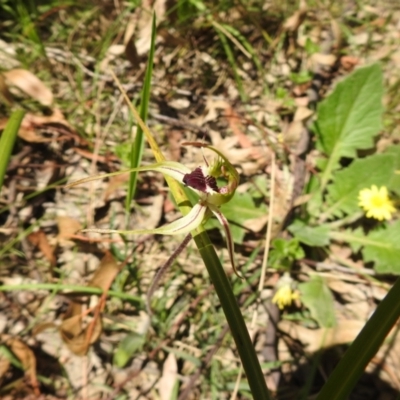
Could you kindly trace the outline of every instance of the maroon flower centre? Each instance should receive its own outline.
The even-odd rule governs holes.
[[[220,192],[215,178],[209,175],[205,176],[201,168],[198,167],[192,172],[184,175],[183,179],[183,183],[188,186],[205,193],[209,191],[206,189],[211,189],[216,192]]]

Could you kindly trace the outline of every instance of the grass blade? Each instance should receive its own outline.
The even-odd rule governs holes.
[[[140,112],[140,116],[143,121],[147,120],[149,102],[150,100],[151,79],[152,75],[155,46],[156,26],[156,17],[153,13],[152,27],[151,42],[147,67],[141,97]],[[131,148],[130,167],[135,168],[139,167],[141,163],[144,146],[144,141],[143,130],[140,125],[137,128],[136,136]],[[138,172],[131,172],[125,206],[127,214],[128,212],[129,214],[130,204],[136,192]]]
[[[1,136],[0,141],[0,190],[1,190],[9,161],[19,129],[21,123],[24,115],[24,111],[20,110],[16,110],[11,116]]]
[[[225,35],[219,28],[214,25],[217,34],[221,42],[229,62],[233,71],[235,81],[237,85],[241,100],[246,103],[247,98],[243,86],[243,82],[241,77],[238,71],[238,67],[234,55],[227,39]]]

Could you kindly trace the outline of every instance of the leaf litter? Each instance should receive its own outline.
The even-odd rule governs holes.
[[[118,171],[125,160],[112,154],[116,144],[128,141],[131,133],[125,105],[121,106],[119,121],[111,124],[98,154],[94,152],[94,125],[103,130],[118,96],[114,88],[96,86],[100,93],[92,93],[95,62],[107,80],[107,66],[124,68],[117,73],[131,77],[126,87],[132,97],[137,98],[144,70],[149,22],[148,13],[143,6],[142,16],[127,12],[116,42],[123,43],[131,68],[124,61],[124,55],[111,49],[107,60],[95,60],[98,54],[72,46],[68,51],[77,52],[73,59],[63,47],[48,52],[51,63],[58,70],[57,80],[40,78],[42,65],[38,60],[29,70],[21,69],[15,60],[22,43],[7,43],[11,69],[2,73],[1,92],[6,105],[35,101],[28,108],[0,198],[2,208],[0,237],[9,251],[1,254],[1,283],[6,284],[18,277],[32,285],[49,282],[100,287],[104,292],[93,306],[88,295],[54,293],[32,290],[29,313],[24,309],[28,301],[16,292],[0,292],[5,323],[1,325],[1,341],[20,362],[27,379],[6,392],[14,399],[42,393],[50,398],[107,398],[108,393],[129,393],[130,398],[167,398],[173,391],[172,381],[194,376],[191,398],[207,398],[212,389],[203,389],[206,373],[201,364],[205,346],[214,351],[228,370],[238,368],[238,358],[230,340],[218,341],[218,334],[223,332],[217,300],[209,288],[209,282],[195,250],[190,246],[170,270],[154,296],[155,319],[152,327],[140,307],[106,294],[111,287],[144,297],[157,269],[179,245],[175,239],[116,237],[85,238],[79,232],[92,218],[98,227],[123,226],[124,181],[112,180],[93,183],[92,215],[88,215],[87,189],[62,190],[61,184],[92,175],[90,163],[100,172]],[[295,193],[310,173],[316,155],[308,152],[305,170],[297,177],[299,155],[306,153],[307,128],[314,99],[309,95],[310,83],[297,82],[299,69],[318,70],[325,77],[316,96],[323,97],[336,81],[355,67],[377,59],[383,60],[385,79],[395,85],[398,59],[396,17],[386,24],[379,15],[387,15],[388,11],[369,7],[350,10],[360,23],[347,44],[335,33],[328,53],[304,51],[311,41],[322,49],[330,23],[335,31],[336,20],[325,10],[313,10],[305,4],[284,17],[278,17],[272,5],[263,22],[276,27],[268,32],[275,39],[267,49],[259,32],[236,8],[228,15],[216,13],[221,22],[241,28],[265,67],[261,77],[253,63],[248,69],[248,54],[231,43],[248,97],[246,104],[240,102],[235,78],[212,29],[199,17],[189,26],[175,26],[162,1],[158,3],[160,21],[167,26],[159,30],[149,126],[156,134],[165,154],[173,153],[173,159],[195,167],[202,161],[201,153],[179,146],[180,141],[206,140],[223,152],[241,172],[243,195],[253,211],[258,210],[257,220],[231,217],[243,229],[236,238],[241,247],[236,256],[252,282],[241,289],[239,300],[244,305],[256,284],[254,280],[261,261],[257,255],[251,265],[246,265],[250,251],[263,241],[268,201],[263,197],[254,198],[246,192],[252,179],[270,174],[271,151],[281,155],[274,212],[277,236],[296,198]],[[305,362],[305,354],[351,342],[374,308],[375,291],[385,290],[361,277],[356,283],[347,271],[340,279],[326,284],[345,305],[335,300],[338,325],[328,331],[281,320],[279,329],[303,345],[299,361]],[[150,229],[176,217],[161,176],[150,173],[143,176],[128,227]],[[275,336],[279,361],[289,361],[282,368],[280,386],[300,390],[294,383],[293,346],[282,337]],[[384,363],[380,379],[399,388],[399,361],[394,350],[387,358],[384,345],[369,367]],[[109,356],[118,350],[122,339],[132,332],[145,337],[132,352],[125,354],[130,369],[116,368]],[[10,357],[2,354],[0,372],[1,387],[16,382],[18,375]],[[332,263],[333,272],[354,261],[347,255],[339,262],[333,257],[347,252],[331,247],[333,255],[323,260]],[[259,351],[264,354],[266,344],[263,335],[267,318],[265,311],[259,310]],[[399,138],[398,126],[393,122],[398,108],[391,98],[386,98],[393,121],[387,121],[393,137]],[[92,18],[87,26],[89,36],[101,35],[100,19]],[[222,258],[228,259],[221,237],[211,232]],[[58,365],[50,373],[43,368],[44,353]],[[37,376],[47,376],[59,383],[58,389],[48,383],[38,382]],[[264,296],[272,298],[274,279],[267,281]],[[305,262],[299,265],[299,275],[311,274],[310,265]],[[43,186],[37,172],[47,168],[50,172]],[[399,347],[397,335],[394,331],[389,338],[388,346]],[[103,99],[97,111],[90,109],[97,95]],[[118,10],[100,16],[110,23]],[[82,92],[77,94],[77,75],[82,77]],[[250,319],[251,305],[243,306],[243,313]],[[369,35],[369,17],[377,33]],[[202,320],[208,309],[213,309],[214,316]],[[156,114],[170,118],[168,123],[161,123]],[[282,139],[287,149],[286,157],[279,144]],[[110,386],[103,392],[95,383]],[[1,127],[5,126],[9,113],[5,113]],[[330,360],[322,366],[329,369],[334,361]],[[65,23],[78,17],[71,13]],[[376,254],[370,250],[368,256],[372,261]],[[154,162],[147,153],[145,162]],[[371,384],[366,386],[371,393],[375,390]],[[225,388],[221,392],[228,397],[229,390]],[[67,378],[60,372],[65,366]],[[264,82],[270,83],[266,94]],[[185,393],[185,379],[180,392]],[[262,188],[268,197],[269,187]],[[348,53],[339,57],[341,49]]]

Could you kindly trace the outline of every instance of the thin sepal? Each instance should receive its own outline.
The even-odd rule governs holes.
[[[200,203],[197,203],[191,210],[188,214],[168,224],[166,224],[158,228],[151,229],[133,230],[117,230],[101,229],[91,228],[82,230],[81,232],[112,233],[116,233],[125,235],[134,234],[152,234],[169,235],[186,234],[195,229],[202,224],[205,214],[208,208]]]
[[[149,317],[152,315],[151,304],[151,300],[154,293],[157,288],[160,281],[165,274],[177,258],[187,246],[190,241],[192,237],[190,233],[188,233],[182,242],[178,247],[171,255],[168,259],[159,269],[156,273],[151,283],[146,296],[146,306]]]
[[[227,244],[228,251],[232,268],[234,272],[239,278],[244,279],[238,272],[235,265],[234,250],[234,244],[231,232],[228,221],[226,218],[217,207],[210,207],[210,209],[222,226],[224,230]]]
[[[108,178],[126,173],[152,171],[159,172],[165,175],[169,176],[182,183],[185,175],[191,172],[189,168],[180,163],[171,161],[164,161],[166,162],[157,163],[135,168],[119,171],[114,172],[90,177],[79,180],[65,185],[65,188],[68,188],[85,183],[100,179]]]

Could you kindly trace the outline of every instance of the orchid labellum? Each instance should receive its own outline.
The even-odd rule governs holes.
[[[82,231],[87,232],[109,233],[130,234],[157,234],[166,235],[187,234],[194,230],[202,224],[210,217],[214,215],[224,228],[231,264],[235,273],[239,276],[235,267],[233,250],[234,250],[233,240],[227,219],[221,212],[219,207],[230,200],[234,194],[239,182],[239,176],[236,170],[233,166],[221,152],[212,146],[204,143],[196,142],[187,142],[182,145],[190,145],[208,149],[218,155],[210,165],[204,157],[205,165],[198,167],[193,170],[178,162],[168,161],[153,164],[124,171],[120,171],[100,176],[87,178],[68,185],[68,187],[103,177],[108,177],[123,173],[130,172],[154,171],[173,178],[193,191],[199,196],[199,200],[192,208],[188,214],[172,222],[157,228],[151,229],[129,230],[87,229]],[[225,181],[225,185],[219,185],[217,179],[221,178]]]

